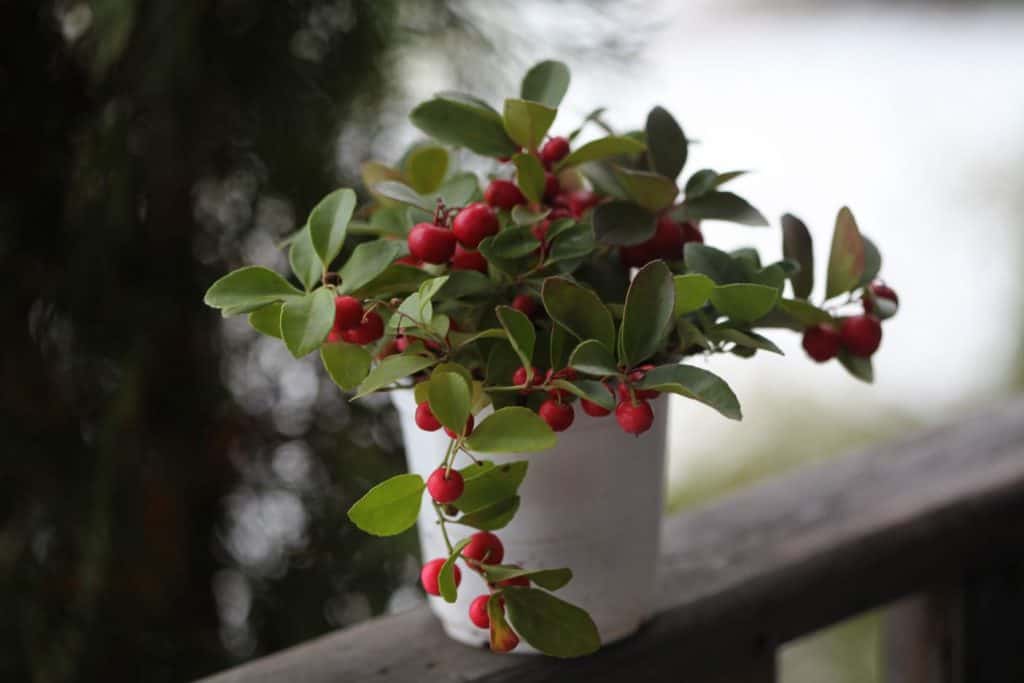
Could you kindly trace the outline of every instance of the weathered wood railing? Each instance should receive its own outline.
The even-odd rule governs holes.
[[[890,618],[886,646],[889,683],[1024,681],[1024,420],[1024,401],[1017,400],[966,420],[911,439],[798,470],[665,521],[660,614],[636,636],[584,659],[565,661],[533,656],[499,656],[448,641],[425,608],[371,620],[224,673],[210,680],[257,682],[421,681],[528,682],[615,681],[766,682],[776,680],[776,649],[783,643],[857,613],[902,599]]]

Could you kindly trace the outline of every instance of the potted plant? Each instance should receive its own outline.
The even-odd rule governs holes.
[[[547,135],[570,80],[566,66],[548,60],[529,69],[518,98],[505,99],[502,113],[469,94],[442,93],[414,108],[410,119],[433,141],[412,147],[395,168],[369,161],[362,171],[372,199],[360,206],[352,189],[339,189],[322,200],[287,244],[295,283],[259,265],[241,268],[214,282],[204,300],[225,315],[246,314],[255,330],[281,339],[296,359],[317,351],[332,380],[355,397],[391,391],[404,431],[410,471],[373,486],[348,512],[352,522],[368,533],[385,536],[401,533],[418,522],[425,559],[420,579],[449,635],[466,642],[488,642],[495,651],[534,650],[561,657],[581,656],[632,632],[651,614],[662,492],[668,392],[702,402],[729,419],[741,419],[740,404],[724,380],[685,359],[725,352],[745,357],[781,351],[761,332],[778,327],[803,333],[803,347],[815,362],[837,359],[857,378],[872,381],[871,357],[881,343],[881,321],[896,313],[897,295],[877,279],[881,255],[844,207],[836,221],[823,296],[812,302],[814,271],[810,233],[797,217],[782,217],[783,259],[765,265],[753,249],[724,252],[705,244],[701,221],[711,218],[756,226],[768,223],[747,201],[721,187],[742,173],[700,169],[676,184],[687,159],[688,138],[664,108],[652,109],[642,130],[615,135],[596,110],[566,137]],[[488,180],[456,168],[452,147],[487,158]],[[582,144],[578,138],[592,128],[604,133]]]

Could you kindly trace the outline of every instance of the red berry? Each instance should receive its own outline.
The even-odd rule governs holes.
[[[684,243],[683,226],[667,216],[662,216],[658,221],[655,233],[648,242],[650,249],[656,257],[671,261],[682,259],[682,251]]]
[[[844,319],[841,324],[840,333],[843,345],[852,355],[860,357],[870,357],[879,347],[882,336],[882,329],[880,321],[873,315],[867,314]]]
[[[453,255],[457,241],[455,234],[451,231],[429,223],[420,223],[414,226],[408,237],[407,241],[410,252],[413,257],[428,263],[437,264],[446,263]]]
[[[546,239],[547,234],[550,227],[550,220],[546,219],[534,224],[531,228],[531,233],[535,238],[543,243]]]
[[[590,401],[586,399],[581,399],[581,406],[584,412],[589,415],[595,417],[603,417],[610,414],[611,410],[604,407],[599,404]],[[609,395],[613,395],[611,391],[606,385],[605,388]]]
[[[431,432],[439,430],[442,426],[432,412],[427,402],[418,404],[415,415],[415,420],[418,427],[425,431]]]
[[[704,239],[702,233],[697,225],[691,222],[682,223],[683,237],[683,241],[684,245],[691,242],[703,243]]]
[[[543,145],[540,151],[540,159],[547,168],[566,157],[570,150],[570,145],[568,140],[563,137],[552,137]]]
[[[645,365],[636,370],[632,371],[629,375],[630,383],[635,384],[641,382],[644,378],[646,374],[654,366]],[[659,392],[655,390],[634,388],[634,392],[637,397],[641,399],[652,399],[658,397]]]
[[[628,401],[621,401],[616,408],[616,418],[620,426],[626,433],[638,435],[644,433],[652,426],[654,417],[652,407],[645,401],[641,400],[634,404]]]
[[[506,210],[511,210],[514,206],[527,203],[527,199],[522,193],[516,184],[507,180],[496,179],[491,181],[484,192],[485,201],[492,206],[498,208]]]
[[[633,387],[633,395],[639,399],[652,399],[657,397],[659,394],[656,390],[640,389]],[[620,383],[617,387],[617,393],[620,401],[624,401],[628,402],[632,400],[629,389],[632,384]],[[634,378],[635,372],[630,375],[632,382],[636,382],[642,379],[642,375]]]
[[[512,302],[512,307],[527,316],[531,317],[536,313],[537,307],[536,299],[524,294],[520,294],[515,296]]]
[[[595,193],[585,190],[579,190],[572,192],[569,196],[569,200],[568,207],[574,217],[579,218],[590,208],[596,205],[600,200],[600,196]]]
[[[571,405],[552,399],[548,399],[542,403],[538,411],[539,415],[549,426],[554,432],[562,432],[569,428],[573,422],[574,418],[574,411]]]
[[[457,244],[452,258],[451,265],[452,270],[474,270],[486,274],[487,272],[487,262],[484,256],[478,251],[465,249],[461,244]]]
[[[384,345],[379,351],[377,355],[377,359],[382,359],[395,354],[399,353],[397,342],[393,340]]]
[[[343,340],[349,343],[362,346],[375,342],[383,336],[384,328],[383,322],[380,316],[374,311],[370,311],[364,315],[362,322],[355,327],[341,331],[341,335]]]
[[[804,349],[811,358],[817,362],[825,362],[835,357],[839,352],[841,345],[841,335],[832,325],[820,324],[806,329],[803,334],[802,345]]]
[[[554,208],[548,215],[548,220],[554,221],[556,220],[573,217],[573,216],[570,210],[566,208]]]
[[[513,374],[513,384],[517,386],[522,386],[526,385],[527,379],[527,370],[524,366],[520,366]],[[540,372],[538,368],[533,367],[533,374],[531,382],[531,386],[538,383],[540,379]]]
[[[545,174],[544,199],[551,200],[560,193],[560,184],[557,177],[552,173],[549,172]],[[566,211],[567,217],[572,215],[570,212]]]
[[[446,560],[445,558],[438,558],[428,561],[422,568],[420,576],[421,583],[425,591],[430,595],[439,596],[440,592],[438,581],[440,571]],[[455,583],[457,587],[461,582],[461,571],[457,565],[453,565]]]
[[[467,437],[472,433],[474,426],[474,417],[472,414],[468,417],[464,433],[462,436]],[[444,431],[450,438],[455,439],[460,436],[454,432],[447,427],[444,427]]]
[[[350,296],[338,296],[335,300],[335,308],[334,329],[341,330],[349,329],[361,324],[364,312],[362,304],[358,299]]]
[[[898,305],[899,299],[895,291],[890,287],[879,281],[875,281],[870,285],[869,289],[876,298],[886,299]]]
[[[488,629],[490,625],[490,620],[487,611],[487,606],[490,596],[488,595],[480,595],[473,600],[469,608],[469,617],[473,624],[479,628],[484,629]]]
[[[472,535],[469,542],[462,551],[462,556],[472,566],[481,563],[492,565],[500,564],[504,556],[504,549],[500,540],[495,534],[485,531],[481,531]]]
[[[501,587],[508,587],[512,586],[525,587],[529,587],[531,582],[527,576],[519,576],[499,581],[497,585]],[[520,569],[522,568],[518,565],[512,565]]]
[[[443,466],[433,472],[428,478],[426,486],[429,493],[436,502],[444,504],[453,502],[461,496],[464,489],[464,480],[460,473],[453,469],[447,470]]]
[[[637,245],[624,246],[620,248],[620,257],[623,264],[627,267],[641,267],[657,257],[648,241]]]
[[[330,332],[328,333],[327,342],[332,343],[337,342],[344,341],[344,337],[342,331],[332,328]]]
[[[475,249],[484,238],[496,234],[499,230],[498,220],[490,206],[481,202],[476,202],[465,207],[457,214],[452,224],[452,231],[460,243],[467,248]]]

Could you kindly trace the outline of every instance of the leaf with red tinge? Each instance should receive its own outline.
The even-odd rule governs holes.
[[[826,297],[831,298],[855,289],[859,283],[865,268],[865,248],[856,222],[852,213],[848,207],[842,207],[837,216],[832,242],[827,275]]]
[[[492,650],[496,652],[508,652],[514,649],[519,643],[519,638],[506,621],[501,598],[493,594],[487,602],[487,611],[490,624],[490,645]]]

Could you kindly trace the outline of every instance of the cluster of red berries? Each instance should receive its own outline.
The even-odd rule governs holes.
[[[349,296],[338,296],[335,300],[335,316],[333,325],[328,337],[328,341],[333,342],[341,341],[362,346],[375,342],[383,336],[384,330],[384,324],[379,314],[372,310],[364,312],[362,303],[356,298]]]
[[[641,267],[652,260],[661,259],[668,261],[677,261],[683,258],[683,251],[686,244],[692,242],[703,243],[703,236],[698,226],[691,222],[680,223],[663,214],[658,220],[655,232],[646,242],[635,245],[620,247],[620,257],[623,264],[628,267]]]
[[[448,263],[453,270],[474,270],[487,274],[487,260],[476,248],[487,237],[498,233],[500,226],[496,214],[486,203],[477,202],[460,209],[451,222],[451,229],[435,223],[420,223],[414,226],[407,238],[410,256],[399,260],[409,265]]]
[[[880,318],[873,313],[872,298],[889,301],[894,305],[898,305],[898,297],[894,290],[880,282],[874,282],[869,287],[869,293],[864,293],[864,314],[844,318],[840,320],[838,328],[832,323],[824,323],[807,328],[804,332],[802,346],[811,358],[818,362],[824,362],[836,357],[843,348],[854,357],[869,358],[876,352],[880,345],[882,337],[882,327]]]
[[[443,425],[437,419],[432,412],[428,403],[425,402],[418,404],[415,416],[416,425],[425,431],[433,432],[441,429]],[[460,436],[465,437],[470,436],[475,426],[475,421],[474,417],[471,413],[468,417],[464,431]],[[453,439],[459,438],[460,435],[447,427],[443,427],[446,434]]]

